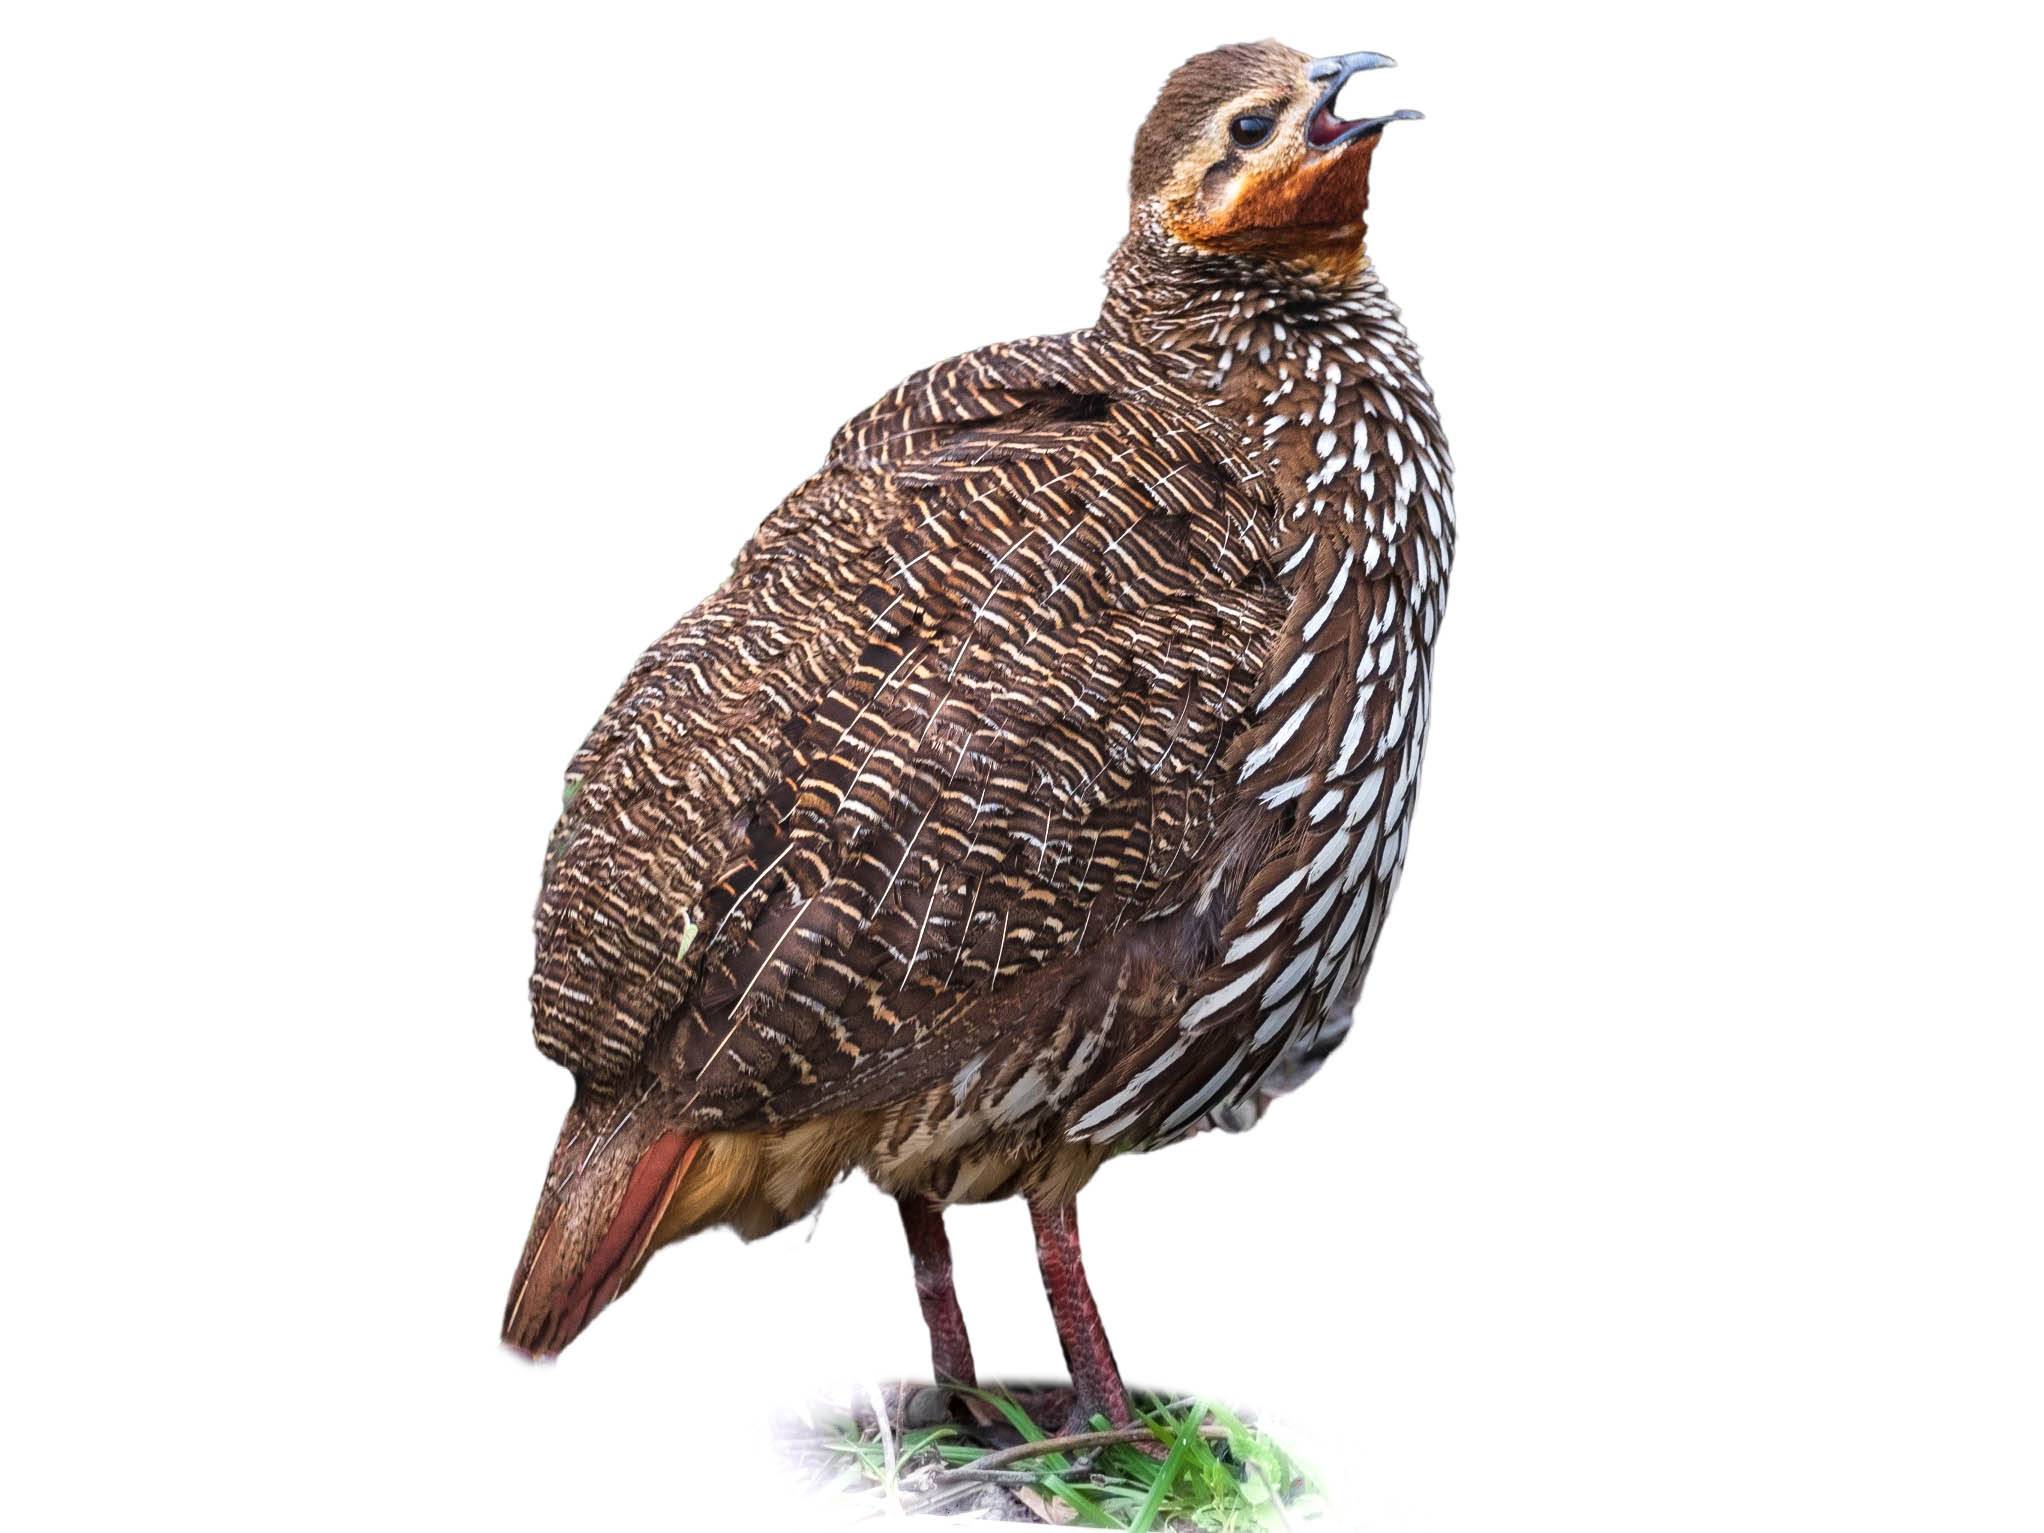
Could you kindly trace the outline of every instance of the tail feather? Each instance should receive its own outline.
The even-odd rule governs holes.
[[[556,1197],[543,1201],[535,1221],[545,1221],[544,1231],[529,1249],[514,1281],[504,1320],[503,1340],[532,1357],[551,1357],[566,1347],[627,1285],[646,1256],[662,1220],[702,1146],[702,1136],[669,1131],[639,1150],[619,1191],[617,1178],[576,1177]]]

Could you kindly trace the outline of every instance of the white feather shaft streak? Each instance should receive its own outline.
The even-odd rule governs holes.
[[[1281,922],[1271,921],[1237,938],[1229,947],[1223,957],[1222,963],[1229,966],[1257,950],[1278,928]]]
[[[1290,873],[1261,898],[1251,919],[1261,921],[1286,900],[1303,881],[1306,875],[1304,868],[1299,868]]]
[[[1071,1137],[1083,1137],[1097,1129],[1132,1099],[1136,1098],[1148,1084],[1184,1054],[1190,1040],[1180,1036],[1123,1089],[1085,1114],[1072,1126]]]
[[[1355,551],[1352,545],[1344,553],[1326,597],[1321,605],[1309,619],[1302,630],[1302,640],[1309,643],[1327,622],[1347,584],[1355,557]]]
[[[1179,1028],[1190,1033],[1204,1020],[1231,1004],[1258,982],[1269,968],[1271,960],[1267,957],[1252,970],[1246,972],[1227,985],[1203,997],[1187,1010],[1180,1020]]]
[[[1259,713],[1266,711],[1293,685],[1309,666],[1315,656],[1310,652],[1302,652],[1279,680],[1264,695],[1256,708]]]
[[[1246,1059],[1252,1045],[1250,1040],[1245,1040],[1220,1070],[1214,1073],[1200,1089],[1167,1117],[1159,1129],[1160,1135],[1169,1135],[1189,1121],[1232,1081]]]
[[[1246,782],[1252,775],[1270,762],[1295,735],[1323,693],[1317,692],[1304,700],[1269,739],[1246,758],[1238,774],[1238,782]]]

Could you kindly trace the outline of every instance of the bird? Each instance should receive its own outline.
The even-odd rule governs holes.
[[[1420,359],[1364,248],[1371,163],[1387,126],[1418,112],[1345,120],[1333,108],[1351,78],[1394,62],[1372,51],[1317,57],[1269,40],[1203,52],[1170,73],[1133,144],[1129,228],[1109,262],[1101,314],[1087,329],[973,349],[911,376],[838,430],[819,469],[764,520],[722,585],[641,656],[569,766],[535,911],[534,1038],[575,1081],[503,1317],[504,1342],[533,1358],[557,1355],[639,1275],[655,1250],[715,1226],[754,1240],[801,1218],[855,1169],[897,1202],[939,1385],[977,1383],[943,1219],[950,1206],[1022,1198],[1071,1383],[1071,1421],[1130,1422],[1130,1400],[1083,1267],[1075,1200],[1109,1156],[1162,1149],[1207,1129],[1241,1130],[1312,1074],[1346,1033],[1406,856],[1454,537],[1452,465]]]

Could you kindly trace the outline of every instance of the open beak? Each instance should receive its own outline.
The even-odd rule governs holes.
[[[1321,58],[1308,64],[1307,80],[1325,84],[1306,121],[1306,141],[1310,149],[1322,151],[1335,150],[1379,132],[1391,121],[1420,119],[1424,115],[1416,110],[1402,109],[1383,116],[1350,121],[1335,116],[1332,106],[1349,79],[1361,71],[1395,67],[1395,61],[1385,55],[1365,51]]]

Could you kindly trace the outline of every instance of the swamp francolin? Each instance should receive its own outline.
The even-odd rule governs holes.
[[[975,1379],[942,1222],[946,1204],[1023,1197],[1081,1416],[1128,1420],[1126,1393],[1081,1267],[1074,1199],[1107,1156],[1253,1122],[1269,1100],[1308,1077],[1346,1031],[1405,855],[1453,536],[1450,462],[1418,357],[1363,252],[1369,166],[1388,117],[1345,122],[1332,106],[1350,76],[1392,62],[1369,52],[1318,59],[1266,42],[1204,53],[1172,73],[1134,143],[1130,220],[1092,328],[969,352],[911,377],[840,429],[820,470],[768,516],[721,587],[643,655],[567,770],[564,808],[546,856],[531,993],[538,1046],[577,1080],[507,1306],[505,1339],[533,1355],[564,1349],[661,1246],[720,1223],[755,1238],[799,1218],[853,1167],[898,1201],[940,1380]]]

